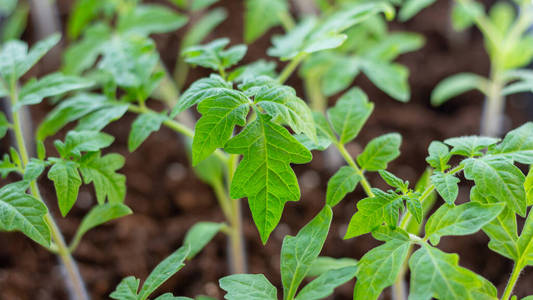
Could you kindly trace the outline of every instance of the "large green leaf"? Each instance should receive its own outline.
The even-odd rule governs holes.
[[[269,115],[258,113],[257,118],[251,123],[238,135],[233,138],[226,144],[225,149],[228,153],[242,154],[243,158],[236,171],[231,186],[231,197],[235,199],[247,197],[254,221],[260,233],[262,240],[265,244],[270,234],[280,220],[284,204],[288,201],[298,201],[300,197],[300,192],[296,176],[291,168],[289,163],[296,163],[300,164],[308,162],[312,159],[311,153],[293,137],[289,133],[286,129],[272,122]]]
[[[19,97],[19,100],[13,109],[17,109],[24,105],[39,104],[44,98],[63,94],[70,91],[89,87],[93,84],[91,81],[75,76],[70,76],[59,73],[54,73],[37,80],[34,79],[29,81],[21,88]]]
[[[533,122],[529,122],[507,133],[503,141],[499,144],[489,149],[488,153],[492,155],[503,156],[524,164],[533,164]]]
[[[440,196],[449,204],[453,204],[457,198],[459,190],[458,185],[460,180],[452,174],[437,171],[429,178],[435,187]]]
[[[132,34],[148,35],[154,33],[163,33],[176,30],[187,23],[187,17],[178,13],[167,7],[159,5],[145,4],[139,4],[132,10],[124,14],[120,14],[117,26],[119,32],[123,33]]]
[[[374,248],[368,252],[362,257],[357,266],[358,267],[356,275],[357,279],[354,291],[353,299],[358,300],[377,299],[383,290],[394,283],[407,257],[410,242],[408,238],[402,239],[393,239],[380,246]]]
[[[85,184],[93,183],[95,189],[97,201],[100,204],[104,204],[107,197],[109,203],[120,203],[124,201],[126,192],[126,178],[124,175],[116,173],[117,170],[123,167],[125,159],[119,154],[114,153],[101,156],[99,151],[85,154],[80,161],[80,170]]]
[[[58,204],[63,218],[70,211],[77,199],[79,188],[81,185],[82,181],[77,168],[77,164],[73,162],[59,159],[55,159],[53,165],[48,173],[48,178],[53,181],[56,192]]]
[[[401,134],[396,133],[389,133],[373,139],[366,146],[363,152],[357,157],[357,161],[361,169],[371,171],[383,170],[387,168],[388,163],[396,158],[401,154],[399,150],[402,140]]]
[[[288,14],[288,5],[287,0],[245,0],[245,7],[244,38],[247,44],[253,42],[271,28],[281,23],[282,14]]]
[[[277,290],[268,280],[263,274],[236,274],[221,278],[219,281],[220,287],[228,293],[223,297],[228,300],[240,300],[244,299],[253,300],[277,300]]]
[[[349,193],[354,191],[358,182],[361,180],[361,176],[359,176],[353,168],[349,166],[342,166],[329,180],[327,186],[326,203],[332,207],[336,205]]]
[[[130,152],[135,151],[149,136],[152,132],[158,131],[164,121],[168,119],[168,118],[165,114],[161,114],[149,112],[150,113],[144,113],[138,116],[136,120],[132,124],[132,128],[129,135],[128,142],[128,148]]]
[[[32,196],[26,193],[29,183],[26,181],[20,181],[15,183],[7,184],[0,189],[0,230],[11,231],[15,230],[20,231],[36,242],[46,247],[50,245],[51,238],[49,228],[44,218],[48,211],[44,203]]]
[[[411,278],[409,299],[430,299],[433,297],[440,299],[474,300],[476,299],[472,294],[482,287],[483,283],[476,274],[458,265],[459,255],[446,253],[427,244],[423,244],[411,257],[409,261],[409,265],[411,272]]]
[[[476,202],[469,202],[457,206],[449,205],[442,205],[436,212],[431,215],[426,224],[425,229],[426,235],[434,245],[438,244],[442,236],[451,235],[458,236],[471,234],[479,231],[482,227],[490,222],[498,216],[504,207],[503,203],[483,204]]]
[[[468,73],[460,73],[451,76],[445,79],[438,84],[434,89],[431,96],[431,103],[436,106],[440,105],[444,103],[450,99],[468,91],[477,89],[483,92],[487,83],[486,79],[476,74]]]
[[[224,50],[225,47],[229,44],[230,40],[226,38],[221,38],[204,45],[192,46],[185,49],[182,53],[185,57],[185,61],[191,64],[197,65],[217,71],[226,69],[236,64],[243,58],[248,48],[244,45],[236,45]]]
[[[465,167],[464,171],[466,179],[473,180],[481,193],[495,198],[507,204],[507,206],[517,213],[522,216],[526,215],[527,202],[524,187],[525,177],[519,168],[515,166],[508,160],[496,157],[487,157],[478,159],[467,159],[465,162]]]
[[[296,293],[299,286],[321,251],[329,231],[332,218],[332,212],[330,207],[326,205],[319,214],[298,232],[297,236],[285,236],[281,251],[281,273],[285,299],[292,299]]]
[[[345,283],[350,280],[354,277],[357,270],[357,266],[348,266],[343,268],[333,269],[329,270],[318,277],[305,286],[298,294],[295,300],[316,300],[325,298],[332,294],[335,288]]]
[[[327,111],[328,116],[334,129],[340,138],[339,141],[343,144],[348,143],[356,137],[372,112],[374,107],[373,103],[369,102],[365,93],[358,88],[353,88],[345,93],[337,102],[335,106]]]
[[[192,147],[193,166],[206,158],[218,148],[223,147],[231,136],[236,125],[244,126],[246,123],[246,118],[249,111],[250,101],[245,95],[237,91],[228,89],[224,89],[214,97],[205,98],[198,106],[198,111],[203,115],[196,124]]]

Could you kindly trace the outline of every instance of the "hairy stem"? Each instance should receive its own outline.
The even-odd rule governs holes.
[[[298,55],[291,59],[291,60],[285,67],[282,71],[277,79],[279,83],[284,83],[291,75],[297,67],[303,60],[306,56],[306,54],[298,54]]]
[[[72,257],[59,228],[52,217],[49,212],[45,215],[44,219],[48,226],[50,231],[52,240],[54,244],[52,248],[57,250],[56,252],[62,262],[66,275],[66,280],[67,286],[71,294],[71,299],[82,300],[88,300],[89,297],[75,261]],[[24,138],[21,123],[18,112],[10,108],[17,147],[20,153],[23,168],[29,163],[29,157]],[[15,81],[13,82],[10,89],[10,94],[11,106],[14,107],[18,100],[18,95]],[[30,184],[30,189],[33,196],[46,204],[40,194],[39,188],[34,180]]]
[[[338,141],[335,145],[349,166],[351,166],[361,178],[360,182],[366,194],[370,197],[374,197],[374,193],[372,192],[371,187],[368,181],[365,176],[363,171],[359,168],[357,164],[350,155],[344,146],[344,145],[339,142]]]
[[[520,261],[515,263],[515,264],[507,285],[504,291],[504,293],[501,299],[502,300],[506,300],[510,299],[513,290],[515,286],[519,276],[523,268],[521,262],[520,264]]]

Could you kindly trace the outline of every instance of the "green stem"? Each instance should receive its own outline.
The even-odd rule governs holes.
[[[287,80],[297,67],[307,55],[305,53],[301,53],[294,57],[285,67],[282,71],[277,79],[279,83],[283,83]]]
[[[232,273],[245,273],[247,270],[244,240],[242,229],[242,224],[241,199],[232,199],[228,196],[231,206],[231,234],[230,239]],[[228,172],[227,185],[227,190],[230,191],[231,184],[238,162],[238,155],[233,154],[229,157],[227,168]]]
[[[319,77],[315,75],[310,75],[305,78],[304,82],[307,96],[310,102],[311,109],[314,111],[325,112],[327,107],[327,100],[322,93]]]
[[[71,292],[71,298],[79,300],[88,300],[89,298],[83,281],[80,274],[76,263],[72,257],[69,250],[59,229],[52,216],[48,211],[44,218],[44,219],[50,230],[52,240],[54,243],[50,250],[56,252],[65,268],[68,288]],[[18,150],[19,150],[23,167],[27,165],[29,161],[29,157],[24,138],[20,118],[18,112],[11,109],[13,123],[13,127]],[[11,106],[14,107],[18,100],[18,95],[16,86],[16,82],[13,82],[10,89],[10,94]],[[37,185],[35,181],[30,181],[30,189],[33,196],[42,202],[45,203],[41,196]]]
[[[514,267],[507,285],[504,291],[504,293],[501,299],[502,300],[506,300],[510,299],[513,290],[515,286],[521,272],[523,268],[521,262],[520,264],[520,261],[515,263]]]
[[[374,197],[374,194],[371,189],[371,186],[367,180],[365,176],[363,171],[358,167],[356,163],[348,152],[344,146],[344,145],[339,142],[336,142],[335,145],[340,153],[348,164],[348,165],[352,167],[361,178],[360,182],[368,197]]]
[[[499,67],[493,65],[493,70],[491,73],[491,80],[487,92],[487,96],[482,115],[480,134],[486,136],[497,137],[501,133],[503,122],[503,118],[505,102],[505,98],[501,92],[504,86],[502,76],[503,72],[501,72]]]

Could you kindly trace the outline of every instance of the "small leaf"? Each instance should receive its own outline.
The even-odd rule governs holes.
[[[277,300],[277,290],[268,280],[263,274],[236,274],[221,278],[219,281],[220,288],[228,293],[223,297],[228,300],[240,300],[244,299],[253,300]]]
[[[317,216],[302,228],[296,236],[286,236],[283,241],[281,252],[281,272],[284,294],[287,299],[292,299],[296,293],[297,289],[321,251],[329,231],[332,218],[332,212],[330,207],[326,205]]]
[[[406,206],[409,212],[414,216],[417,223],[420,224],[422,223],[424,212],[424,207],[423,209],[422,204],[419,200],[418,197],[407,197],[405,198],[406,204]]]
[[[432,141],[428,149],[429,156],[426,159],[429,165],[439,171],[444,172],[450,167],[448,163],[451,157],[448,147],[443,143],[439,141]]]
[[[191,28],[189,28],[183,37],[181,43],[181,49],[186,49],[186,48],[200,43],[221,23],[226,19],[228,14],[225,9],[221,7],[218,7],[208,11],[204,16],[202,16],[200,20],[195,20]]]
[[[476,18],[480,16],[484,15],[484,8],[481,3],[468,1],[469,2],[462,2],[454,3],[452,10],[452,24],[454,29],[458,31],[464,30],[474,24]]]
[[[37,80],[34,79],[27,82],[20,90],[20,99],[14,107],[15,111],[24,105],[31,105],[40,103],[44,98],[63,94],[70,91],[86,88],[92,86],[94,82],[75,76],[70,76],[59,73],[54,73]]]
[[[81,154],[81,152],[93,152],[109,146],[114,141],[114,137],[110,135],[103,133],[95,131],[70,131],[67,135],[65,139],[65,143],[59,142],[61,141],[56,141],[55,145],[58,151],[63,158],[67,158],[73,155],[79,157]]]
[[[332,269],[321,275],[317,278],[312,281],[303,288],[298,294],[295,300],[315,300],[322,299],[332,294],[335,288],[345,283],[350,280],[354,277],[357,270],[357,266],[350,266],[337,269]]]
[[[362,179],[361,178],[352,167],[347,166],[343,166],[328,180],[327,188],[326,203],[332,207],[336,205],[349,193],[354,191],[358,182]]]
[[[128,150],[131,152],[135,151],[148,137],[152,133],[159,130],[162,123],[167,120],[167,116],[163,114],[153,113],[144,113],[138,116],[136,120],[132,124],[132,128],[128,140]]]
[[[27,181],[32,181],[37,179],[42,173],[47,165],[48,164],[44,161],[38,159],[32,158],[28,164],[27,164],[25,169],[24,172],[23,179]]]
[[[499,144],[489,149],[488,154],[500,156],[511,159],[524,164],[533,164],[533,122],[529,122],[507,133],[503,141]]]
[[[223,147],[230,138],[236,125],[245,126],[250,104],[248,98],[240,92],[228,89],[224,89],[222,92],[218,93],[216,97],[205,98],[198,106],[198,111],[203,115],[196,124],[192,147],[193,166],[196,166],[198,163],[206,158],[218,148]]]
[[[487,204],[483,204],[475,202],[469,202],[457,206],[445,205],[441,206],[428,220],[425,227],[426,234],[434,245],[438,244],[442,236],[451,235],[455,236],[468,235],[477,232],[485,225],[490,222],[500,214],[504,207],[503,203]]]
[[[243,158],[236,171],[231,185],[230,194],[233,199],[247,197],[254,221],[265,244],[270,234],[279,222],[285,203],[289,201],[298,201],[300,197],[300,192],[296,176],[291,168],[290,163],[300,164],[309,162],[312,158],[311,153],[294,138],[289,133],[286,129],[270,121],[270,116],[259,113],[257,118],[246,127],[243,131],[226,143],[225,149],[228,153],[243,154]]]
[[[352,88],[341,97],[337,102],[335,106],[327,111],[328,116],[334,129],[340,137],[340,143],[345,144],[354,139],[358,134],[372,112],[374,107],[373,103],[369,102],[365,93],[358,88]]]
[[[118,24],[117,27],[119,32],[131,34],[133,33],[143,35],[149,35],[153,33],[163,33],[173,31],[178,29],[187,23],[187,17],[176,12],[166,7],[159,5],[143,4],[135,5],[135,8],[124,14],[119,14]]]
[[[118,300],[138,300],[137,292],[141,281],[133,276],[130,276],[123,279],[116,288],[110,295],[110,298]]]
[[[9,173],[19,171],[19,168],[12,162],[10,157],[8,154],[4,154],[2,161],[0,161],[0,174],[2,179],[6,178]]]
[[[96,227],[112,220],[120,218],[127,215],[132,214],[131,209],[127,206],[121,203],[108,203],[95,206],[85,215],[76,233],[75,239],[80,240],[86,232]]]
[[[9,231],[20,231],[36,242],[46,247],[50,245],[51,238],[49,228],[43,217],[49,212],[44,203],[38,199],[26,193],[29,183],[26,181],[19,181],[19,182],[8,184],[0,188],[0,230]]]
[[[399,15],[399,20],[403,22],[404,22],[410,19],[418,13],[418,12],[434,3],[437,0],[405,0],[400,10]]]
[[[319,276],[331,270],[339,269],[343,268],[357,265],[357,260],[350,258],[335,258],[324,256],[319,256],[313,263],[310,268],[307,274],[307,277],[312,277]]]
[[[139,300],[145,300],[162,284],[177,272],[184,266],[184,261],[189,254],[190,248],[188,244],[184,244],[186,245],[182,246],[156,266],[144,282],[142,287],[139,293]]]
[[[0,112],[0,139],[4,137],[6,134],[9,128],[10,124],[7,119],[4,113],[2,112]],[[2,97],[1,94],[0,97]]]
[[[172,293],[166,293],[161,295],[154,299],[157,300],[194,300],[194,299],[187,297],[177,297],[172,294]]]
[[[79,188],[82,182],[77,168],[77,164],[73,162],[64,160],[56,159],[48,174],[48,178],[54,182],[59,208],[63,218],[70,211],[77,199]]]
[[[527,265],[533,266],[533,213],[530,211],[525,223],[522,231],[518,240],[518,247],[520,255],[520,260]]]
[[[526,191],[527,206],[529,206],[533,205],[533,168],[530,168],[530,169],[524,183],[525,193]]]
[[[185,57],[185,62],[195,65],[199,65],[206,68],[210,68],[216,71],[229,68],[237,63],[243,58],[248,48],[244,45],[239,45],[233,46],[224,51],[224,48],[231,42],[226,38],[221,38],[204,45],[194,46],[189,47],[182,52]]]
[[[399,149],[403,138],[397,133],[389,133],[373,139],[367,145],[362,153],[356,158],[359,165],[363,170],[374,171],[383,170],[387,168],[388,163],[398,157],[400,153]]]
[[[449,145],[453,147],[450,153],[454,155],[459,155],[467,157],[481,156],[483,154],[482,150],[486,148],[499,142],[498,138],[485,137],[475,136],[465,136],[461,137],[451,138],[445,140],[444,142]]]
[[[449,173],[443,173],[436,171],[431,177],[431,181],[435,186],[436,189],[439,194],[448,204],[453,205],[457,198],[459,189],[458,188],[459,179],[453,175]]]
[[[451,76],[447,78],[442,81],[436,86],[432,92],[431,97],[431,104],[435,106],[441,105],[450,99],[455,97],[468,91],[476,89],[480,91],[484,92],[487,84],[487,80],[479,75],[471,73],[460,73]]]
[[[89,113],[80,119],[77,126],[76,126],[75,130],[80,131],[100,131],[110,123],[121,118],[127,111],[130,105],[111,101],[109,101],[99,109],[93,112]]]
[[[408,83],[408,78],[409,72],[406,67],[395,63],[391,63],[372,60],[367,60],[361,61],[362,70],[377,87],[396,100],[403,102],[409,101],[410,97],[410,91]]]
[[[389,185],[396,188],[400,189],[402,192],[406,193],[408,189],[409,183],[406,181],[404,181],[392,173],[385,170],[379,170],[379,174],[382,179]]]
[[[190,249],[187,259],[191,259],[199,253],[212,239],[220,230],[224,224],[219,223],[207,222],[198,222],[188,231],[183,244],[188,244]]]
[[[404,240],[392,240],[388,241],[384,244],[373,249],[368,252],[362,257],[357,266],[357,279],[353,295],[354,299],[365,299],[374,300],[378,298],[383,289],[394,284],[403,265],[407,257],[410,244],[409,239]]]
[[[70,44],[63,54],[63,65],[62,69],[65,74],[80,74],[84,71],[93,66],[111,36],[111,29],[107,24],[97,23],[91,26],[86,29],[83,35],[83,38],[77,42]],[[84,0],[84,2],[96,3],[100,3],[100,1]],[[71,17],[74,15],[71,12]]]
[[[246,43],[251,43],[253,42],[271,28],[281,23],[282,14],[288,14],[288,4],[286,0],[245,0],[244,31],[244,39]]]
[[[465,161],[465,167],[464,171],[466,179],[473,180],[481,193],[495,198],[506,203],[508,207],[525,218],[527,205],[526,196],[524,188],[525,177],[521,171],[509,161],[498,157],[492,158],[488,157],[477,159],[469,159]]]
[[[97,201],[100,204],[104,204],[107,197],[109,203],[121,203],[124,201],[126,192],[126,178],[124,175],[116,173],[116,171],[124,166],[124,159],[121,155],[114,153],[101,157],[99,152],[91,152],[83,156],[80,161],[80,170],[85,184],[93,183],[95,189]]]

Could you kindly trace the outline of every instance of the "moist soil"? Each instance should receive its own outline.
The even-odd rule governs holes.
[[[127,152],[127,139],[134,115],[128,115],[104,130],[117,138],[108,151],[125,155],[126,163],[121,172],[127,176],[127,191],[126,204],[132,208],[134,214],[88,232],[74,255],[93,299],[106,299],[123,277],[131,275],[144,279],[156,264],[180,246],[187,230],[195,223],[201,221],[223,221],[223,215],[210,188],[197,179],[190,167],[180,138],[173,132],[165,128],[154,134],[134,153]],[[394,101],[376,88],[361,74],[354,83],[365,90],[376,105],[375,110],[356,141],[348,145],[349,151],[355,156],[370,139],[389,132],[400,132],[403,137],[401,156],[389,165],[389,170],[414,183],[426,167],[427,146],[433,140],[478,133],[483,100],[479,93],[467,93],[438,108],[430,107],[429,100],[431,89],[444,77],[459,72],[489,73],[489,67],[481,36],[474,30],[458,34],[449,28],[449,1],[439,1],[407,23],[393,24],[391,30],[406,30],[420,33],[428,39],[423,49],[400,57],[399,61],[410,69],[411,101],[405,104]],[[294,167],[299,177],[302,194],[301,201],[287,204],[280,223],[266,246],[262,245],[252,221],[246,200],[242,200],[245,238],[250,273],[264,273],[273,284],[280,287],[279,254],[283,237],[287,234],[293,235],[319,211],[324,203],[327,180],[341,164],[321,153],[314,153],[314,160],[308,165]],[[62,280],[63,272],[56,257],[18,233],[0,233],[0,300],[26,299],[55,300],[69,299]],[[191,297],[202,294],[222,299],[224,294],[218,287],[218,279],[228,274],[226,238],[220,233],[202,252],[176,275],[169,279],[158,291]],[[488,238],[484,233],[465,237],[443,238],[439,246],[442,250],[460,254],[460,264],[486,277],[502,292],[512,268],[512,262],[487,249]],[[333,225],[321,255],[358,258],[380,243],[367,236],[345,241],[341,239],[358,200],[366,197],[359,187],[334,208]],[[228,36],[234,44],[242,42],[242,1],[224,0],[216,5],[227,7],[229,18],[210,35],[209,39]],[[83,186],[78,202],[67,218],[55,217],[67,240],[72,237],[83,216],[95,201],[92,186]],[[518,94],[507,101],[506,131],[533,118],[533,98]],[[176,33],[156,36],[157,45],[167,66],[174,66],[183,29]],[[249,47],[245,63],[264,57],[272,34],[282,33],[280,29],[274,29]],[[528,268],[522,275],[515,291],[519,298],[533,293],[533,268]],[[41,178],[40,185],[44,198],[48,199],[53,215],[58,216],[53,187],[46,178]],[[53,106],[45,103],[31,108],[33,121],[37,124]],[[331,299],[351,299],[353,281],[337,289]],[[58,1],[62,21],[66,20],[71,1]],[[302,83],[296,74],[288,81],[303,98]],[[190,72],[189,83],[209,72],[198,67]],[[367,176],[373,186],[386,188],[379,177],[372,173]],[[469,186],[462,184],[458,202],[468,201]],[[38,76],[50,68],[38,65],[29,76]],[[31,22],[24,37],[31,42],[35,40]],[[381,299],[390,299],[387,289]],[[5,138],[2,148],[8,150]],[[49,153],[55,153],[49,142]],[[154,109],[163,109],[155,102]],[[18,180],[14,175],[8,180]],[[64,131],[57,136],[63,138]]]

